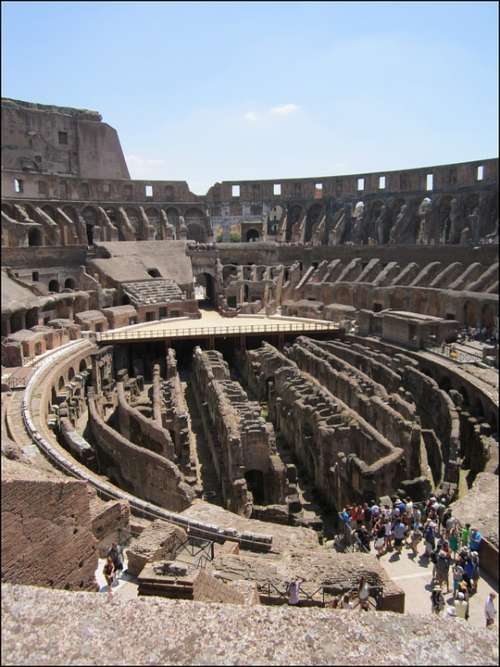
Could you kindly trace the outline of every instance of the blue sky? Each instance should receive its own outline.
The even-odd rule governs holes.
[[[132,178],[187,180],[193,191],[201,195],[217,180],[322,176],[414,167],[496,157],[498,153],[498,4],[494,2],[181,2],[16,2],[2,1],[2,95],[27,101],[95,109],[118,131]]]

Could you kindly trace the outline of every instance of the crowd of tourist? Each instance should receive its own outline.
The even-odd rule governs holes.
[[[431,496],[425,503],[415,503],[409,498],[395,498],[393,502],[378,504],[374,501],[346,507],[339,514],[343,529],[343,543],[345,547],[355,547],[364,552],[370,552],[372,544],[378,558],[390,551],[399,556],[405,547],[413,558],[417,557],[419,545],[423,544],[424,548],[421,558],[433,564],[431,603],[433,613],[440,614],[446,607],[443,592],[453,593],[453,604],[447,608],[447,614],[469,619],[469,598],[477,592],[479,576],[479,551],[482,539],[480,531],[468,523],[461,527],[449,506],[449,498],[445,496]],[[488,597],[485,609],[487,625],[491,625],[495,616],[494,597]]]

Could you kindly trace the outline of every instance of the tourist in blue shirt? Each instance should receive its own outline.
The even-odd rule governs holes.
[[[477,529],[473,528],[471,531],[469,538],[469,546],[471,551],[475,551],[479,552],[480,545],[482,540],[482,537],[480,533]]]

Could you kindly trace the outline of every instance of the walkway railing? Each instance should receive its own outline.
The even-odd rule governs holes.
[[[331,331],[338,330],[339,326],[332,322],[278,322],[270,324],[240,325],[217,326],[197,328],[193,327],[185,327],[173,329],[153,329],[96,333],[97,342],[124,340],[143,340],[157,338],[207,337],[211,336],[271,333],[281,333],[313,331]]]

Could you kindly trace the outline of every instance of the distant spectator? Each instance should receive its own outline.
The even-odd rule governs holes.
[[[494,605],[494,601],[496,597],[496,594],[492,592],[488,596],[485,606],[486,628],[494,624],[496,615],[496,610]]]
[[[461,539],[462,545],[468,545],[469,541],[470,529],[470,523],[466,523],[464,528],[462,530],[462,534]]]
[[[463,580],[464,570],[462,566],[458,563],[456,563],[453,568],[453,590],[454,598],[456,598],[458,594],[461,584]]]
[[[480,546],[482,539],[481,533],[476,528],[472,528],[469,537],[469,546],[471,551],[479,552]]]
[[[343,597],[341,603],[341,608],[344,609],[352,609],[352,605],[350,601],[349,595],[346,592]]]
[[[457,528],[453,527],[450,532],[449,537],[449,541],[450,549],[453,555],[453,560],[456,561],[456,555],[459,549],[459,538]]]
[[[442,593],[441,586],[435,585],[432,590],[431,597],[432,612],[438,615],[444,609],[445,603],[444,597]]]
[[[423,532],[422,534],[421,526],[417,524],[414,528],[411,534],[410,547],[412,550],[415,557],[417,556],[418,552],[418,546],[421,541],[423,537]]]
[[[115,569],[114,566],[113,561],[111,556],[108,556],[103,569],[103,573],[105,578],[108,585],[108,599],[112,598],[112,589],[113,577]]]
[[[404,523],[399,519],[398,519],[395,524],[393,528],[394,540],[395,548],[398,554],[400,554],[402,550],[403,542],[405,535],[406,531],[406,527]]]
[[[467,620],[469,615],[468,612],[468,603],[465,599],[464,593],[459,592],[457,598],[454,604],[456,612],[456,616],[463,619]]]
[[[297,577],[289,583],[288,588],[288,601],[290,605],[297,605],[299,602],[299,596],[300,586],[304,579]]]
[[[113,562],[114,568],[114,576],[115,580],[117,579],[123,570],[124,566],[123,557],[123,550],[121,546],[114,542],[109,550],[107,555],[111,557]]]
[[[368,583],[364,577],[361,577],[358,587],[358,596],[361,608],[366,611],[368,611],[368,601],[370,589]]]
[[[472,579],[472,592],[476,593],[477,591],[480,574],[479,569],[479,554],[474,550],[471,554],[471,558],[473,566]]]

